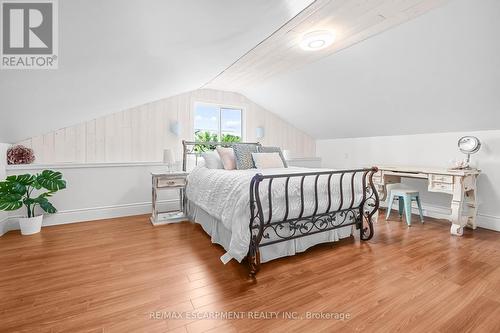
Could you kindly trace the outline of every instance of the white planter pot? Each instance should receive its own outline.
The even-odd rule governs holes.
[[[42,224],[43,219],[43,215],[40,215],[35,217],[29,218],[19,218],[19,223],[22,235],[30,235],[35,234],[40,232]]]

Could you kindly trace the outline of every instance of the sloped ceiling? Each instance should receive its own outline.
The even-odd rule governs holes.
[[[237,0],[220,0],[216,1],[196,0],[129,0],[125,1],[115,0],[65,0],[59,2],[59,69],[50,71],[0,71],[0,142],[13,142],[97,117],[201,87],[208,81],[306,7],[313,0]]]
[[[264,81],[278,74],[287,72],[332,55],[337,52],[421,15],[447,2],[447,0],[406,0],[402,1],[386,0],[315,0],[313,3],[271,35],[241,57],[233,64],[207,83],[204,87],[221,90],[238,90],[247,87],[260,84]],[[327,30],[335,35],[335,42],[328,47],[316,52],[306,52],[300,46],[300,41],[305,34],[319,30]]]
[[[500,0],[454,0],[415,19],[325,58],[297,69],[280,74],[258,84],[242,88],[241,92],[259,104],[279,115],[314,137],[319,139],[457,131],[500,129]]]
[[[0,71],[0,142],[13,142],[156,100],[203,87],[240,92],[317,139],[490,129],[500,128],[500,37],[500,2],[496,0],[334,0],[238,0],[103,1],[59,0],[60,32],[60,69],[53,71]],[[330,24],[339,33],[337,41],[328,49],[312,54],[297,49],[299,34]]]

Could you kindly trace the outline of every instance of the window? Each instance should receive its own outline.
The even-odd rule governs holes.
[[[210,141],[233,142],[241,141],[242,137],[242,109],[229,107],[226,107],[210,104],[195,103],[194,122],[194,132],[196,141],[208,142]]]

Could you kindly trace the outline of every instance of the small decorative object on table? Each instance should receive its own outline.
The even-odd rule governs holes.
[[[464,136],[459,139],[458,143],[458,147],[461,152],[467,155],[466,160],[455,162],[453,169],[470,169],[470,155],[476,153],[480,150],[481,146],[481,142],[477,137],[471,136]]]
[[[185,209],[185,190],[187,182],[187,172],[170,172],[166,173],[152,173],[152,210],[151,223],[156,226],[157,225],[179,222],[186,220]],[[158,206],[158,190],[179,190],[179,210],[160,212]]]
[[[55,192],[66,188],[66,181],[62,179],[62,173],[50,170],[45,170],[40,173],[35,175],[28,174],[8,176],[5,181],[0,182],[0,210],[7,211],[13,211],[19,209],[24,205],[27,213],[26,217],[18,218],[22,235],[30,235],[40,232],[43,218],[43,214],[37,215],[35,208],[38,206],[46,213],[52,214],[57,212],[56,208],[51,204],[47,198],[52,196]],[[35,191],[43,191],[36,196]]]
[[[10,165],[26,164],[30,164],[34,162],[35,158],[33,150],[22,145],[17,145],[10,147],[7,151],[7,163]]]

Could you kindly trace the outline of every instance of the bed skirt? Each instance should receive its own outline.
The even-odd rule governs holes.
[[[353,232],[353,226],[346,226],[346,227],[291,240],[267,246],[260,249],[260,258],[261,262],[267,262],[275,259],[293,255],[302,252],[315,245],[325,243],[334,242],[351,236]],[[187,199],[186,208],[188,217],[191,221],[201,225],[205,232],[211,236],[212,243],[219,244],[228,252],[231,239],[231,231],[226,228],[223,223],[192,202]]]

